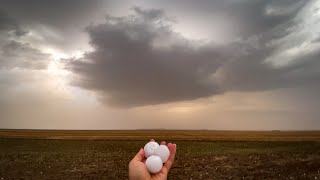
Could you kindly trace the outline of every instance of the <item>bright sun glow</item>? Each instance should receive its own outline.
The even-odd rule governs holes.
[[[49,49],[42,50],[46,53],[51,55],[51,61],[48,65],[48,66],[47,70],[49,74],[53,75],[60,78],[65,78],[68,74],[72,73],[71,72],[65,69],[65,63],[62,62],[61,59],[74,58],[78,59],[79,58],[83,57],[84,52],[80,51],[75,51],[68,55],[65,53],[60,52],[56,50],[48,48]]]
[[[52,49],[46,49],[45,52],[51,55],[51,60],[49,64],[48,63],[47,71],[51,78],[50,82],[51,82],[53,86],[58,87],[58,86],[62,88],[59,89],[66,89],[67,85],[68,87],[68,82],[69,76],[71,73],[71,72],[65,69],[65,63],[60,60],[62,59],[70,57],[64,53],[62,53]]]
[[[59,76],[66,76],[71,73],[70,71],[66,70],[63,68],[63,64],[57,61],[54,60],[50,62],[47,69],[48,73],[52,75]]]
[[[62,53],[56,50],[48,48],[48,49],[43,50],[45,53],[50,54],[53,60],[57,60],[65,58],[69,58],[68,57],[65,53]]]
[[[97,104],[97,101],[93,95],[86,91],[73,87],[69,85],[70,80],[72,77],[72,72],[68,70],[65,68],[67,61],[62,60],[65,59],[70,58],[75,59],[82,58],[84,54],[84,52],[80,51],[74,51],[68,55],[65,53],[60,52],[56,50],[50,49],[46,49],[44,52],[51,55],[51,59],[50,63],[49,63],[46,71],[50,76],[50,80],[47,82],[50,87],[54,89],[55,93],[63,93],[65,97],[72,98],[70,99],[76,100],[80,100],[81,102],[85,102],[85,104],[89,104],[93,105]]]

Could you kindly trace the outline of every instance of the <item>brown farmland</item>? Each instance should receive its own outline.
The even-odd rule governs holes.
[[[169,174],[169,179],[320,179],[320,132],[316,131],[303,132],[299,131],[295,132],[267,131],[262,132],[244,131],[189,131],[181,130],[177,131],[159,130],[113,131],[58,131],[36,130],[0,130],[0,179],[127,179],[127,167],[130,160],[135,154],[149,139],[153,138],[159,141],[164,140],[176,143],[178,149],[175,163]]]

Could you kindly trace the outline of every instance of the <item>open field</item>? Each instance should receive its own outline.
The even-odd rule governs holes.
[[[178,150],[175,163],[169,174],[169,179],[320,179],[320,145],[319,132],[258,132],[206,131],[82,131],[6,131],[2,130],[0,136],[0,179],[127,179],[127,165],[131,159],[142,146],[151,138],[176,142]]]
[[[146,140],[151,138],[165,140],[201,141],[232,140],[257,141],[320,141],[320,131],[222,131],[200,130],[94,130],[96,131],[88,130],[0,130],[0,138],[16,138],[39,139],[72,139],[77,140],[81,139],[86,140],[90,139],[93,140]]]

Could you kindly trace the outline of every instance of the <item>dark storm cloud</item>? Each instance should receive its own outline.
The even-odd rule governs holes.
[[[318,51],[297,57],[296,63],[292,63],[292,64],[284,68],[282,68],[282,71],[286,71],[285,72],[284,76],[292,81],[293,85],[309,84],[314,85],[319,85],[320,79],[320,60],[319,62],[320,56],[320,52],[318,49]]]
[[[251,39],[238,43],[237,47],[241,47],[242,52],[235,54],[237,56],[236,60],[229,61],[223,64],[212,77],[212,82],[218,82],[219,86],[228,91],[254,91],[269,90],[281,88],[300,87],[304,87],[312,86],[320,82],[320,65],[319,60],[320,56],[319,49],[314,51],[308,52],[301,51],[301,53],[279,59],[278,61],[289,59],[290,63],[280,66],[276,66],[266,61],[269,58],[275,58],[274,55],[278,53],[284,53],[278,50],[286,51],[293,47],[299,49],[304,40],[299,37],[295,39],[291,37],[297,33],[288,31],[295,25],[292,21],[292,19],[288,19],[288,21],[282,24],[278,25],[266,32],[259,33],[259,36],[255,36]],[[282,39],[287,38],[288,44],[280,44],[272,45],[272,41]],[[281,49],[281,46],[288,46],[288,49]],[[311,47],[314,44],[310,43]]]
[[[213,74],[212,82],[219,82],[219,85],[225,89],[226,91],[230,90],[237,91],[247,91],[268,90],[283,86],[284,79],[283,78],[280,71],[269,66],[261,62],[267,56],[259,53],[260,52],[255,52],[256,54],[243,55],[239,57],[234,61],[228,62],[223,65],[218,69],[217,73]]]
[[[59,0],[52,1],[44,0],[30,0],[26,1],[14,0],[3,0],[0,2],[1,8],[5,9],[9,14],[15,18],[21,19],[25,22],[35,22],[45,24],[50,24],[56,26],[62,27],[70,24],[70,22],[80,21],[84,20],[77,17],[83,17],[83,15],[88,15],[89,11],[99,7],[103,1],[101,0],[95,0],[91,1],[83,0],[67,0],[69,1]]]
[[[21,28],[18,24],[18,22],[14,19],[10,17],[9,16],[8,14],[0,9],[0,33],[5,33],[12,32],[15,34],[13,35],[21,36],[26,34],[27,32],[21,29]]]
[[[60,0],[51,1],[47,0],[32,0],[28,1],[10,0],[2,0],[0,3],[0,8],[7,12],[11,18],[17,19],[23,28],[27,28],[30,33],[25,39],[34,46],[40,47],[44,47],[48,49],[54,49],[67,54],[77,50],[82,50],[87,49],[87,37],[83,30],[86,26],[105,14],[105,8],[103,5],[107,3],[103,0],[72,0],[68,1]]]
[[[86,28],[91,38],[90,44],[95,48],[95,51],[86,55],[85,59],[90,61],[75,61],[71,66],[72,71],[78,73],[81,77],[79,81],[75,82],[79,86],[100,92],[107,102],[114,105],[129,106],[164,103],[174,101],[193,99],[208,96],[214,93],[219,93],[219,89],[214,84],[205,82],[205,78],[216,70],[222,59],[211,59],[221,55],[217,51],[203,47],[198,48],[194,47],[177,34],[173,33],[168,26],[159,21],[159,17],[162,17],[162,12],[157,10],[151,11],[145,11],[135,8],[139,16],[122,18],[107,17],[107,23],[94,26]]]
[[[269,4],[274,14],[262,16],[259,8],[241,18],[253,19],[257,28],[253,31],[248,31],[252,36],[232,43],[225,46],[212,44],[202,45],[193,45],[197,42],[187,40],[171,30],[171,26],[161,19],[166,16],[161,10],[144,10],[135,6],[135,15],[126,17],[115,17],[107,16],[106,23],[88,27],[87,31],[91,39],[90,43],[96,50],[87,54],[82,61],[74,61],[70,67],[72,71],[79,75],[79,79],[73,83],[89,90],[97,91],[104,102],[117,106],[137,106],[187,100],[210,96],[232,90],[255,91],[294,86],[308,81],[317,74],[301,76],[296,73],[308,74],[308,68],[302,64],[284,68],[276,68],[263,61],[274,52],[277,47],[268,45],[272,39],[285,37],[289,33],[288,28],[292,27],[292,19],[302,5],[297,5],[296,9],[283,13],[279,11],[281,6],[273,2]],[[309,63],[314,64],[319,55],[310,56]],[[274,16],[267,20],[265,16]],[[244,25],[253,23],[244,21]],[[257,7],[267,7],[266,4]],[[244,9],[238,11],[245,13]],[[297,0],[292,3],[299,3]],[[240,5],[244,8],[245,4]]]
[[[17,23],[12,19],[4,12],[0,11],[0,30],[9,30],[16,29],[17,27]]]
[[[3,68],[15,68],[15,67],[31,69],[43,69],[47,68],[49,61],[49,55],[45,54],[38,50],[33,48],[28,44],[26,44],[15,41],[11,40],[13,41],[9,41],[1,47],[0,56],[0,66]]]
[[[260,34],[268,31],[281,24],[285,23],[289,23],[292,18],[296,16],[297,12],[309,1],[307,0],[306,1],[300,0],[285,0],[283,1],[274,0],[270,1],[247,1],[244,3],[239,2],[237,3],[231,3],[226,7],[225,12],[228,16],[231,16],[236,24],[236,30],[239,36],[244,38],[249,37],[256,34]]]
[[[22,43],[11,39],[14,38],[18,39],[22,36],[26,35],[27,31],[21,28],[18,22],[7,14],[1,11],[0,12],[0,41],[1,39],[0,46],[0,71],[2,67],[8,69],[19,67],[19,68],[34,69],[42,69],[47,67],[49,59],[49,55],[43,53],[36,49],[32,48],[30,44]]]
[[[300,58],[311,58],[299,63],[294,63],[289,66],[281,68],[275,68],[257,59],[239,60],[225,64],[219,68],[213,79],[214,81],[218,81],[221,87],[224,87],[225,90],[242,91],[249,91],[270,90],[279,88],[283,88],[305,86],[315,84],[320,82],[320,64],[318,60],[320,58],[320,54],[319,53],[308,56],[304,56]]]

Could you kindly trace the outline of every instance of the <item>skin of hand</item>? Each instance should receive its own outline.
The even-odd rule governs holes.
[[[168,143],[168,145],[167,146],[170,152],[170,155],[168,159],[162,168],[161,171],[155,174],[150,174],[145,164],[146,159],[145,157],[144,150],[142,147],[140,150],[130,162],[129,165],[129,180],[166,180],[167,178],[168,173],[173,164],[176,152],[176,144]],[[162,141],[161,144],[166,145],[166,142]],[[150,141],[154,141],[153,139]]]

